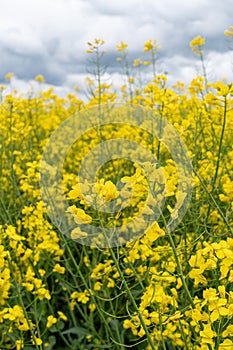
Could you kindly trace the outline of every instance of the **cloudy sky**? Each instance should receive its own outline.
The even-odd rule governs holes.
[[[85,79],[91,67],[87,60],[87,41],[91,41],[95,38],[103,38],[106,42],[105,48],[107,52],[105,59],[112,78],[116,85],[121,85],[120,66],[116,59],[119,55],[116,51],[116,45],[122,40],[129,44],[129,57],[147,59],[146,54],[142,55],[143,45],[147,40],[156,38],[162,46],[157,65],[158,73],[168,72],[168,81],[171,85],[178,80],[188,83],[196,74],[200,67],[197,59],[189,47],[189,41],[199,34],[206,38],[205,56],[209,81],[224,78],[233,81],[233,44],[224,36],[223,31],[233,24],[232,0],[195,0],[191,1],[177,0],[119,0],[115,1],[103,0],[0,0],[1,7],[0,16],[0,84],[4,83],[4,76],[9,72],[14,72],[14,77],[12,85],[22,91],[28,88],[35,76],[39,74],[44,75],[47,83],[56,86],[57,92],[64,93],[71,90],[76,84],[84,91]]]

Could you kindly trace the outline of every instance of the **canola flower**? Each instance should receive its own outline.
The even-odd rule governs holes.
[[[231,40],[233,37],[233,26],[230,26],[229,29],[224,30],[224,34],[230,38]]]
[[[171,87],[167,86],[167,79],[165,75],[158,74],[138,92],[135,77],[128,75],[129,91],[124,84],[118,97],[112,86],[103,82],[96,86],[94,79],[88,80],[94,94],[86,104],[74,93],[61,98],[50,89],[29,97],[12,93],[4,96],[1,103],[0,150],[0,349],[78,349],[84,347],[94,349],[105,347],[119,349],[125,345],[140,349],[190,349],[201,350],[233,348],[233,257],[233,178],[233,154],[232,147],[233,125],[233,86],[223,81],[209,83],[206,92],[204,76],[196,76],[187,87],[181,81]],[[99,143],[99,130],[91,130],[81,137],[68,153],[64,164],[63,187],[69,206],[68,211],[74,226],[70,238],[62,236],[49,220],[41,195],[39,185],[41,155],[48,139],[53,131],[72,114],[99,103],[111,103],[119,98],[125,103],[132,102],[148,109],[152,108],[174,125],[189,149],[193,164],[195,185],[191,204],[183,221],[169,237],[163,219],[176,214],[173,210],[177,197],[177,174],[176,165],[165,147],[145,133],[140,135],[137,129],[126,127],[112,128],[107,126],[101,130],[103,139],[123,137],[139,141],[148,146],[159,158],[161,169],[154,172],[156,196],[147,200],[148,184],[140,165],[114,159],[106,165],[103,172],[104,176],[91,185],[79,182],[77,168],[87,152]],[[97,249],[92,246],[78,245],[74,240],[89,236],[84,227],[100,224],[124,227],[146,207],[146,215],[153,215],[153,210],[161,200],[162,172],[166,179],[164,195],[166,201],[161,219],[151,223],[142,236],[122,246],[112,249]],[[119,209],[114,216],[93,210],[82,191],[95,197],[97,208],[106,202],[110,205],[115,202]],[[195,53],[200,53],[205,41],[200,35],[189,44]],[[105,44],[103,40],[98,39],[88,45],[88,54],[93,54]],[[149,40],[144,47],[145,54],[158,49],[156,41]],[[126,53],[129,46],[122,41],[117,48],[118,52]],[[136,67],[144,61],[138,59],[132,64]],[[9,83],[14,75],[10,73],[5,77]],[[37,76],[36,81],[40,83],[44,81],[43,77]],[[225,31],[226,36],[231,37],[231,32]],[[120,176],[121,186],[116,186]],[[121,209],[124,203],[130,204]]]
[[[193,39],[190,43],[190,47],[192,48],[193,52],[198,54],[199,53],[201,52],[202,48],[202,47],[205,43],[205,39],[199,35]]]

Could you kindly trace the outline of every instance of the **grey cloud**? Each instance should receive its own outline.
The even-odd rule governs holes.
[[[207,0],[197,0],[190,2],[167,0],[162,1],[148,0],[143,2],[139,0],[122,0],[107,2],[103,0],[88,1],[82,0],[62,0],[55,2],[44,0],[36,0],[32,2],[28,0],[9,0],[3,4],[0,16],[0,76],[2,80],[6,72],[13,71],[21,79],[32,79],[38,74],[43,74],[47,82],[56,85],[65,85],[69,80],[69,76],[82,75],[87,74],[87,69],[91,70],[85,50],[87,41],[99,37],[106,39],[107,54],[103,62],[109,65],[108,72],[112,74],[122,71],[115,58],[120,55],[116,52],[115,45],[123,40],[129,44],[129,60],[139,57],[146,59],[150,56],[142,53],[144,42],[151,38],[157,38],[162,45],[162,49],[159,55],[158,67],[163,71],[165,70],[179,72],[183,79],[187,71],[187,80],[193,70],[193,64],[197,61],[189,46],[189,42],[195,36],[200,34],[206,38],[205,50],[221,54],[229,51],[229,46],[223,34],[223,30],[233,24],[230,11],[231,5],[231,0],[227,0],[223,2]],[[190,69],[183,70],[184,62],[187,67],[190,63]]]

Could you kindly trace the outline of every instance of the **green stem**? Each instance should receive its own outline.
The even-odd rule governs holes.
[[[141,324],[146,335],[148,341],[152,349],[152,350],[156,350],[156,349],[152,340],[150,334],[146,325],[143,319],[141,312],[140,312],[133,296],[123,274],[121,269],[119,265],[119,263],[113,250],[110,246],[109,248],[110,252],[113,259],[116,267],[121,278],[121,280],[126,290],[132,304],[139,317]]]
[[[224,102],[224,106],[223,121],[221,133],[219,144],[218,153],[217,163],[216,166],[215,173],[212,186],[212,193],[214,190],[214,186],[215,186],[218,175],[219,168],[221,157],[222,147],[225,130],[226,125],[227,107],[227,99],[225,95]]]

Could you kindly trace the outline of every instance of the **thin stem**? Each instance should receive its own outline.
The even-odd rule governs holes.
[[[150,334],[146,325],[144,321],[141,313],[135,301],[135,299],[130,290],[121,269],[119,265],[119,263],[113,250],[110,246],[109,248],[110,252],[113,259],[116,267],[121,278],[121,280],[125,288],[134,308],[138,315],[144,331],[145,331],[146,336],[149,343],[152,349],[152,350],[156,350],[156,349],[152,340]]]

